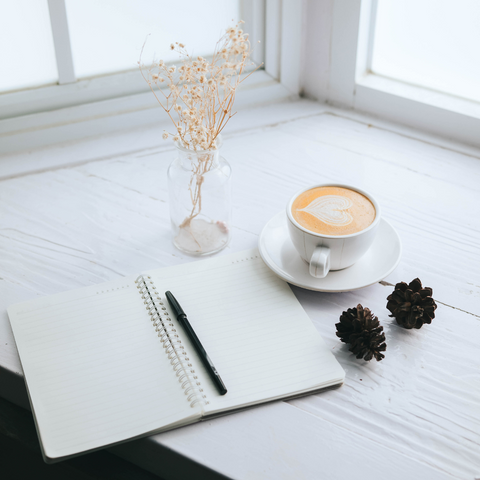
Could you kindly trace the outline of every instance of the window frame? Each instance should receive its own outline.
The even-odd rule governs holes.
[[[331,43],[331,61],[327,88],[322,94],[328,103],[370,114],[398,123],[404,124],[448,139],[480,147],[480,103],[460,98],[450,95],[377,75],[371,71],[371,64],[374,36],[374,26],[378,0],[334,0],[333,11]]]
[[[59,84],[0,94],[0,155],[50,145],[57,142],[77,140],[94,135],[106,134],[119,129],[132,128],[163,121],[162,112],[146,84],[137,70],[99,76],[77,81],[74,75],[64,0],[48,0],[55,50],[59,72]],[[300,67],[303,8],[294,0],[241,0],[241,11],[253,46],[262,45],[254,50],[252,59],[263,67],[251,75],[248,81],[237,93],[235,105],[236,109],[298,97],[300,90]]]

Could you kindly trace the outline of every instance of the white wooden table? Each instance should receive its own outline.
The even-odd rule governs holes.
[[[279,402],[115,447],[111,451],[165,478],[228,477],[242,479],[331,479],[480,478],[480,151],[308,101],[302,101],[240,112],[226,136],[222,153],[232,164],[234,175],[234,216],[233,239],[226,252],[255,247],[263,226],[299,187],[318,182],[341,182],[355,184],[372,192],[381,202],[384,216],[399,231],[404,249],[400,265],[385,281],[355,292],[328,294],[292,288],[316,327],[346,371],[346,382],[341,388],[287,402]],[[25,393],[20,364],[6,313],[8,304],[108,280],[136,272],[194,260],[175,250],[171,243],[165,172],[175,152],[169,143],[161,143],[157,128],[145,129],[0,159],[0,342],[0,395],[25,406]],[[384,326],[387,339],[386,357],[382,362],[356,360],[334,334],[340,312],[359,303],[372,309]],[[417,278],[433,289],[438,308],[433,323],[415,331],[404,330],[388,317],[386,299],[396,282]]]

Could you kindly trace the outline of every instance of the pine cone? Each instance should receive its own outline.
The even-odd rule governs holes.
[[[363,308],[360,304],[355,308],[351,308],[343,312],[340,318],[340,322],[336,324],[337,330],[336,335],[340,338],[342,342],[351,344],[349,349],[358,359],[363,358],[368,361],[375,357],[377,361],[383,360],[384,356],[381,352],[386,350],[385,335],[377,317],[367,308]]]
[[[396,283],[394,292],[386,298],[388,299],[387,308],[391,313],[390,317],[395,317],[398,324],[407,329],[415,328],[420,329],[425,323],[430,324],[435,315],[435,310],[437,306],[432,296],[432,288],[428,287],[423,288],[420,279],[416,278],[408,285],[404,282]]]

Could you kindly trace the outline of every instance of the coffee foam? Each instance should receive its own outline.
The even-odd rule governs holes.
[[[313,188],[302,193],[294,200],[291,211],[294,219],[303,227],[315,233],[330,235],[346,235],[359,232],[373,223],[376,215],[375,207],[367,197],[353,190],[341,187],[331,187],[327,186]]]

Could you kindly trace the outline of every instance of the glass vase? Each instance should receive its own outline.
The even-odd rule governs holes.
[[[217,148],[213,150],[189,150],[176,141],[177,156],[168,169],[168,181],[170,205],[170,212],[173,234],[173,243],[180,251],[196,256],[213,254],[223,249],[228,245],[231,235],[231,168],[228,162],[219,153],[222,141],[217,137]]]

